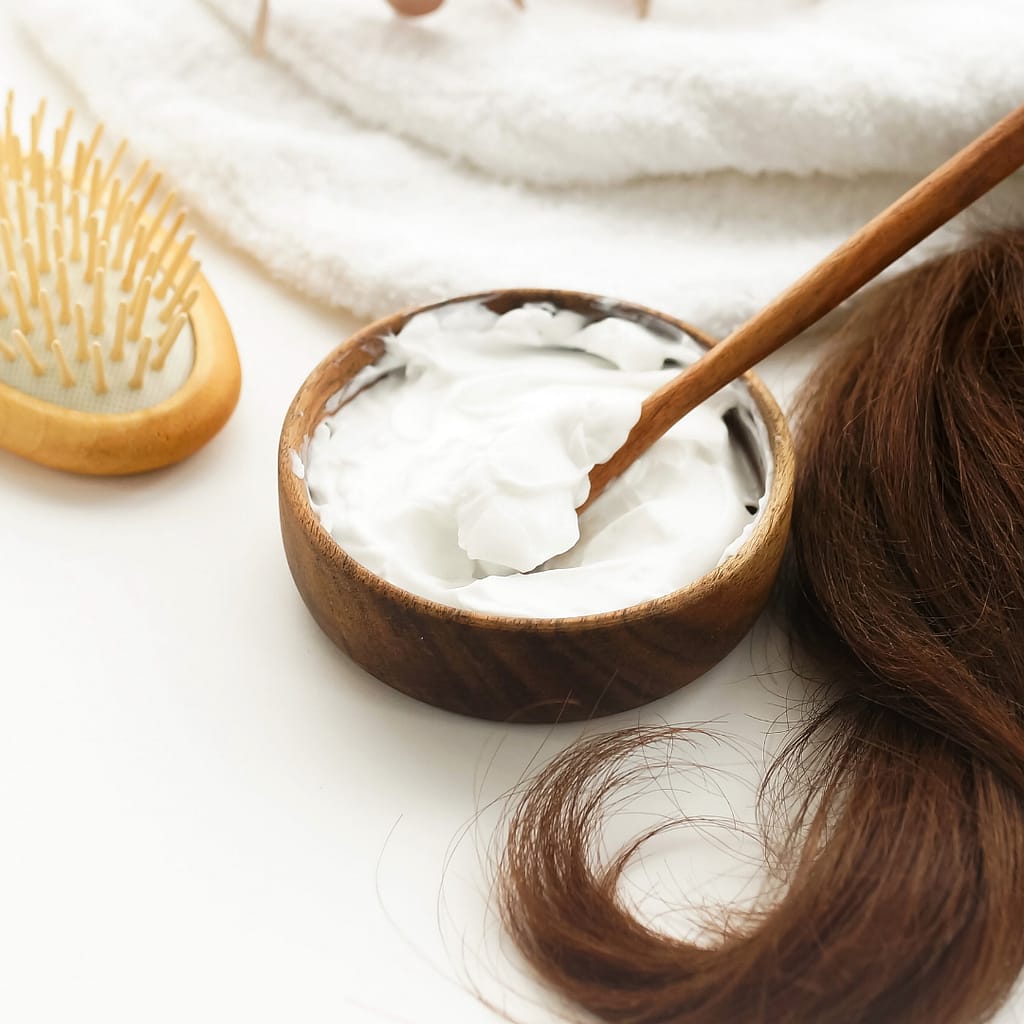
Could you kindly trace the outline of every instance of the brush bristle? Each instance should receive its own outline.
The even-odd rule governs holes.
[[[50,152],[42,152],[45,99],[32,116],[27,141],[14,130],[13,94],[8,94],[0,151],[0,383],[66,408],[105,413],[128,412],[158,404],[180,389],[194,364],[194,344],[189,313],[197,297],[198,262],[189,257],[194,235],[182,235],[186,214],[176,209],[175,194],[161,190],[162,176],[143,161],[127,181],[118,174],[127,146],[122,141],[104,162],[102,123],[86,138],[71,144],[74,115],[70,110],[53,133]]]

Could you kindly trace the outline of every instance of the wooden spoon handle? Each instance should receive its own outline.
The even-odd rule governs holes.
[[[590,475],[590,493],[580,511],[587,507],[604,488],[688,412],[823,317],[907,251],[1024,164],[1024,106],[1020,107],[943,164],[872,220],[692,366],[648,397],[643,406],[641,416],[623,446],[605,463],[595,466]]]

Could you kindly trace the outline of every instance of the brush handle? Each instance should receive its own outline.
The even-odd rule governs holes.
[[[906,252],[1024,164],[1024,106],[1020,107],[955,155],[883,211],[702,358],[646,399],[639,419],[622,447],[605,463],[595,466],[590,475],[590,494],[580,511],[587,507],[607,486],[688,412],[827,314]]]

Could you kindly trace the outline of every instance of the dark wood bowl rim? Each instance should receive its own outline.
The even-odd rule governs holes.
[[[792,443],[785,416],[769,390],[756,375],[748,371],[741,378],[752,396],[767,429],[773,461],[768,499],[752,533],[739,550],[709,572],[671,593],[622,609],[586,615],[545,618],[500,615],[457,608],[417,595],[385,580],[350,556],[321,524],[311,505],[305,480],[293,472],[291,459],[327,414],[322,409],[315,418],[298,417],[300,401],[307,386],[336,367],[339,356],[368,342],[379,341],[396,332],[414,315],[461,302],[491,302],[503,297],[514,297],[519,305],[538,301],[561,305],[566,298],[576,305],[590,305],[597,311],[631,314],[635,318],[661,320],[709,348],[717,341],[690,324],[644,306],[584,292],[557,289],[519,288],[495,290],[447,299],[390,314],[362,328],[329,353],[308,376],[289,407],[284,420],[279,445],[279,484],[282,500],[289,513],[300,522],[307,541],[329,561],[334,561],[364,586],[428,616],[494,629],[554,632],[563,630],[586,631],[648,618],[674,614],[704,592],[744,583],[744,568],[766,543],[777,519],[789,509],[794,486]]]

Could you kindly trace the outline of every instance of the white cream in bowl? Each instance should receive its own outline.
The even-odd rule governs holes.
[[[531,304],[499,316],[480,303],[463,301],[416,315],[388,342],[385,357],[362,373],[339,395],[295,462],[323,525],[351,557],[398,587],[441,603],[478,612],[546,618],[585,615],[623,608],[675,591],[715,568],[741,545],[763,508],[772,472],[767,435],[753,399],[742,383],[732,384],[679,422],[579,517],[574,510],[587,498],[589,470],[620,447],[638,417],[643,399],[704,351],[695,341],[659,320],[647,326],[612,316],[594,321],[547,305]]]

